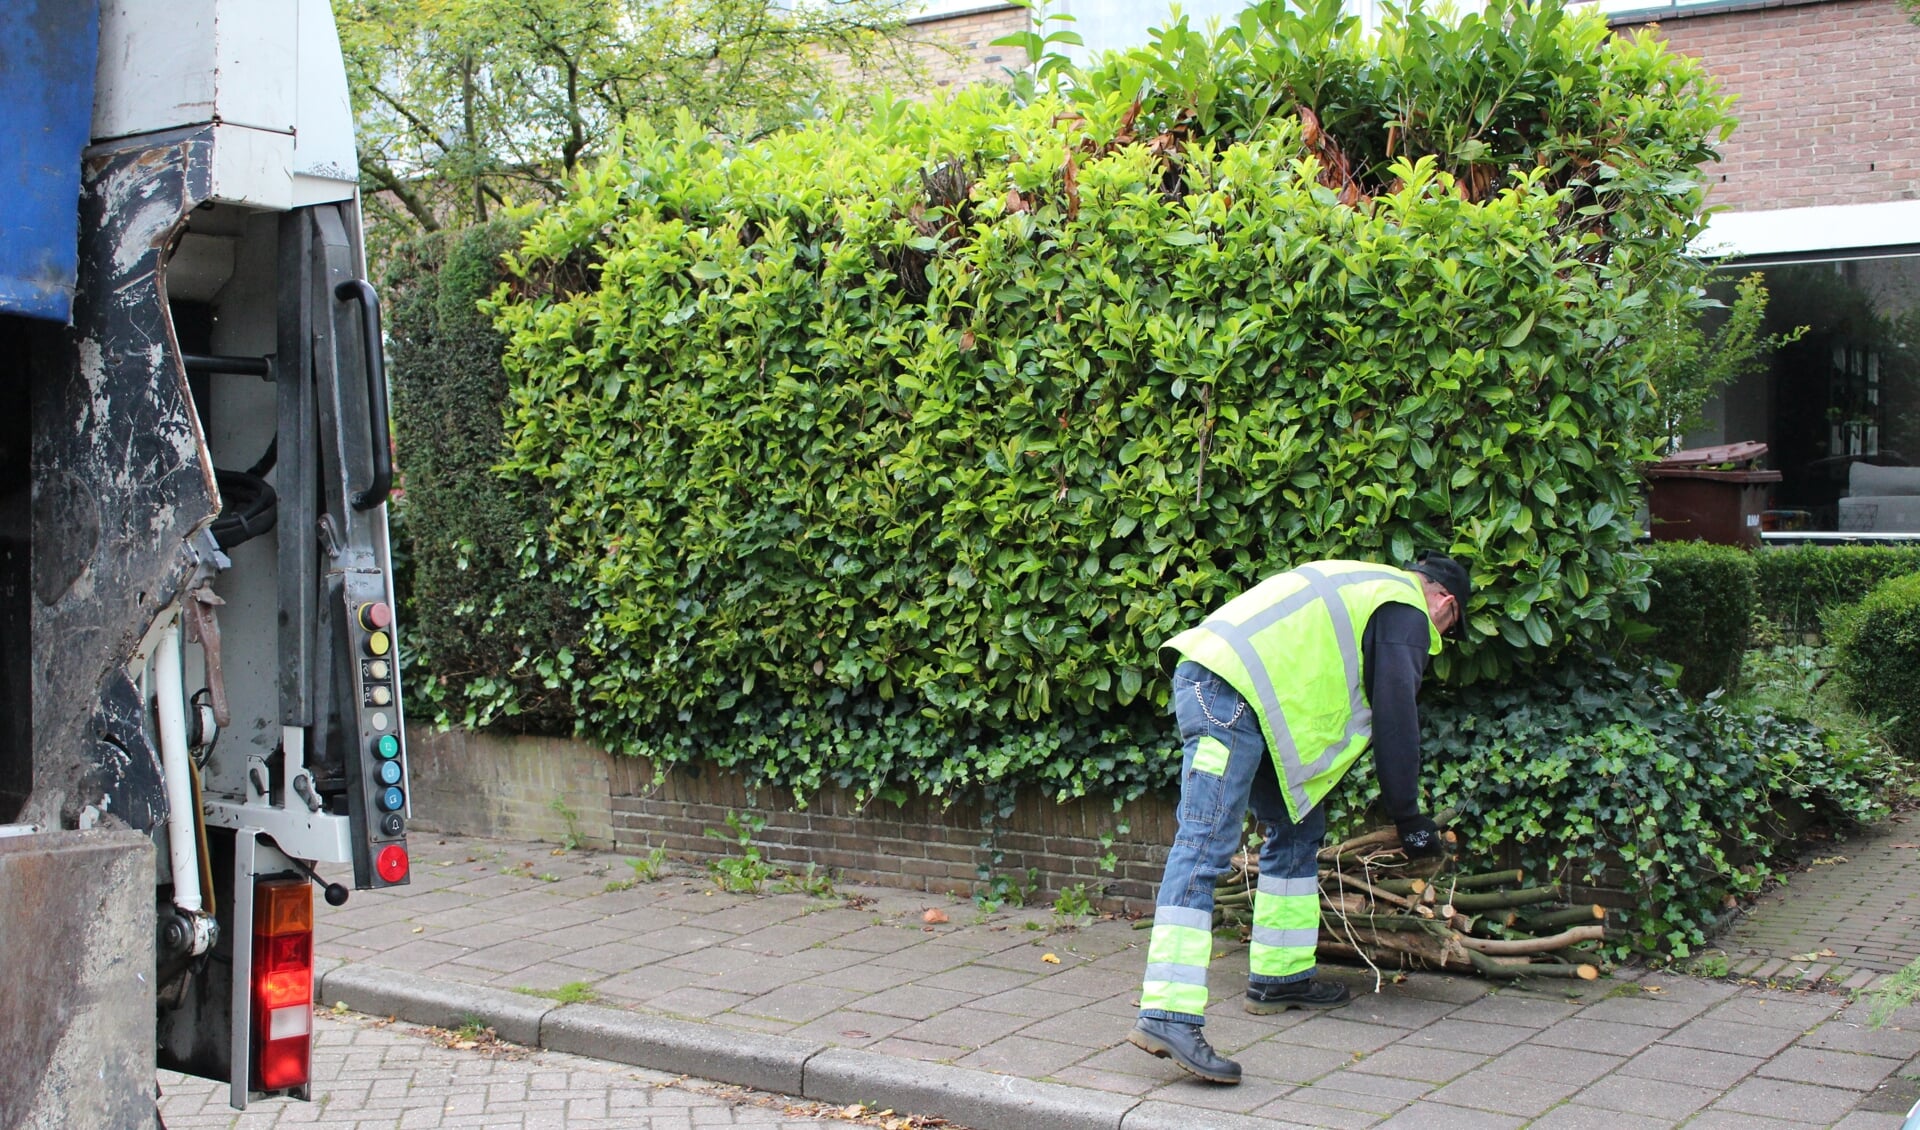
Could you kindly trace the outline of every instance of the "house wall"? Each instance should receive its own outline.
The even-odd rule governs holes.
[[[1006,81],[1006,68],[1024,66],[1025,54],[1018,49],[991,46],[994,40],[1026,29],[1030,19],[1027,9],[1001,3],[975,11],[914,21],[908,31],[916,43],[913,50],[928,77],[927,91],[954,89],[979,82],[998,83]]]
[[[1616,20],[1618,31],[1654,26],[1674,49],[1698,58],[1739,98],[1734,108],[1741,124],[1723,148],[1723,161],[1708,172],[1717,179],[1710,202],[1741,211],[1910,200],[1920,194],[1920,132],[1911,124],[1920,113],[1920,32],[1896,0],[1836,0],[1711,13],[1674,12],[1656,26]]]

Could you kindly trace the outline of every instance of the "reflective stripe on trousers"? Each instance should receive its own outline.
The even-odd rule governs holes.
[[[1249,959],[1251,973],[1257,977],[1295,978],[1314,969],[1320,912],[1317,878],[1277,878],[1262,874],[1253,899],[1253,924]]]

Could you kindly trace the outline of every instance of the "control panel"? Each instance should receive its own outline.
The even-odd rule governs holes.
[[[342,710],[343,721],[350,717],[357,731],[357,756],[348,758],[349,814],[352,826],[355,885],[362,889],[407,884],[411,867],[405,839],[410,781],[407,768],[401,717],[394,617],[381,573],[346,573],[342,587],[347,643],[354,673],[351,711]]]

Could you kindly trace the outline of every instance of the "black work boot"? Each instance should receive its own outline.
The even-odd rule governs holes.
[[[1231,1085],[1240,1083],[1242,1073],[1240,1065],[1219,1055],[1205,1039],[1201,1026],[1184,1022],[1142,1017],[1127,1037],[1129,1042],[1157,1057],[1170,1058],[1186,1071],[1208,1082]]]
[[[1249,983],[1244,1005],[1246,1012],[1261,1015],[1272,1014],[1295,1008],[1312,1009],[1331,1009],[1347,1003],[1351,998],[1351,992],[1346,986],[1335,982],[1323,982],[1310,978],[1306,980],[1280,984]]]

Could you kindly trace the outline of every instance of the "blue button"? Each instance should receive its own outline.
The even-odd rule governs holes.
[[[402,775],[401,768],[397,761],[385,761],[378,764],[378,777],[381,784],[386,785],[396,785],[400,783]]]
[[[380,800],[381,807],[387,811],[397,811],[404,807],[405,799],[403,791],[397,787],[387,787],[381,795]]]

